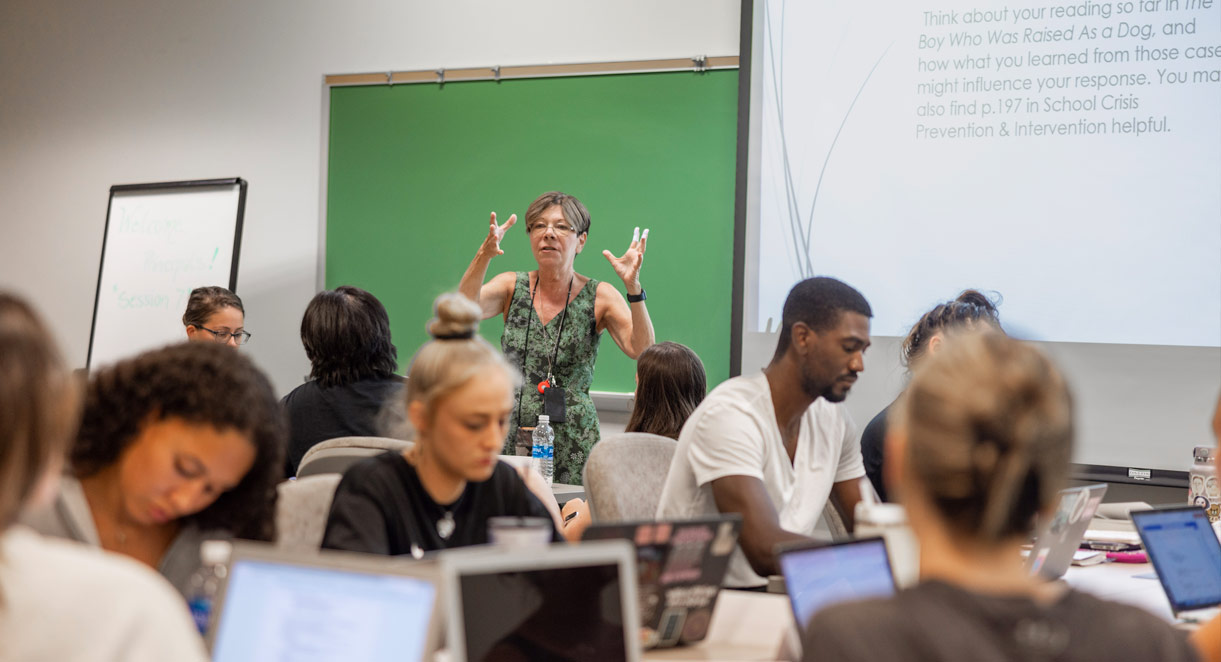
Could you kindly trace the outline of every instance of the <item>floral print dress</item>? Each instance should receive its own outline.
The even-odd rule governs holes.
[[[552,424],[555,434],[554,482],[579,485],[582,481],[582,472],[590,450],[600,437],[598,416],[589,393],[600,340],[594,312],[598,280],[590,279],[568,305],[566,319],[563,311],[543,326],[532,307],[529,273],[518,271],[510,305],[505,317],[505,328],[501,341],[502,350],[508,359],[520,369],[524,380],[516,395],[503,453],[514,454],[519,425],[526,428],[534,427],[543,411],[543,398],[536,386],[547,374],[548,360],[557,350],[557,335],[562,333],[552,371],[556,384],[565,389],[566,422]]]

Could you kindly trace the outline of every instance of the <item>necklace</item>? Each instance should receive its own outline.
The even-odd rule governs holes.
[[[452,503],[449,508],[444,508],[442,516],[436,520],[435,525],[436,532],[440,538],[447,541],[454,532],[456,528],[456,523],[452,512],[459,506],[465,493],[465,489],[459,496],[457,500]],[[416,447],[413,447],[404,453],[404,458],[411,466],[416,468],[417,478],[418,476],[418,457]]]
[[[456,528],[456,524],[453,517],[452,510],[446,510],[444,514],[436,523],[436,529],[439,536],[444,540],[448,540]]]
[[[560,322],[553,350],[547,358],[547,372],[545,380],[538,385],[540,393],[548,387],[556,385],[552,372],[555,361],[558,357],[558,350],[563,331],[574,279],[575,279],[575,272],[569,282],[564,306],[560,314]],[[527,340],[528,342],[530,323],[537,315],[534,306],[535,296],[541,285],[541,273],[531,292],[530,309],[531,317],[528,321],[527,330]],[[545,342],[550,342],[550,335],[539,317],[539,323]]]

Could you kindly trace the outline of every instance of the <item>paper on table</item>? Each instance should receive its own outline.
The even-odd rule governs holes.
[[[1086,541],[1109,542],[1122,542],[1137,545],[1142,544],[1138,534],[1130,531],[1118,531],[1095,529],[1092,528],[1086,531],[1083,539]]]

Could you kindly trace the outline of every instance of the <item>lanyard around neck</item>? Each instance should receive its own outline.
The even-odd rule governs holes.
[[[552,355],[549,359],[546,380],[550,387],[553,378],[552,371],[555,362],[558,358],[558,348],[561,339],[572,289],[574,275],[570,279],[565,304],[561,314],[561,319]],[[540,282],[536,280],[535,286],[531,290],[526,332],[523,344],[522,369],[526,373],[528,363],[530,330],[533,320],[537,315],[534,308],[535,296]],[[519,393],[517,413],[517,429],[521,428],[521,411],[523,407],[524,392],[526,384],[524,379]],[[545,331],[545,325],[542,325],[540,317],[540,327]],[[528,378],[528,373],[522,377]]]
[[[571,297],[572,287],[575,275],[570,276],[565,302],[560,317],[560,322],[555,341],[553,351],[548,359],[548,365],[546,379],[550,385],[554,385],[553,380],[553,369],[555,362],[558,358],[558,349],[566,320],[567,312]],[[528,344],[529,332],[531,322],[537,315],[533,306],[536,294],[541,285],[541,273],[540,277],[536,278],[535,287],[531,290],[530,309],[531,314],[527,325],[526,340]],[[540,327],[546,335],[545,326],[539,317]]]

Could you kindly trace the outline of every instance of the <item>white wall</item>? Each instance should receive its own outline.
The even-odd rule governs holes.
[[[112,184],[240,176],[250,181],[238,289],[248,309],[247,328],[255,335],[247,350],[286,393],[309,369],[298,339],[300,316],[315,290],[322,173],[323,76],[327,74],[469,66],[579,62],[738,54],[739,0],[519,0],[512,2],[449,0],[431,2],[280,0],[185,2],[118,0],[94,3],[53,0],[3,0],[0,13],[0,287],[32,298],[52,325],[71,365],[83,366],[86,355],[108,192]]]

